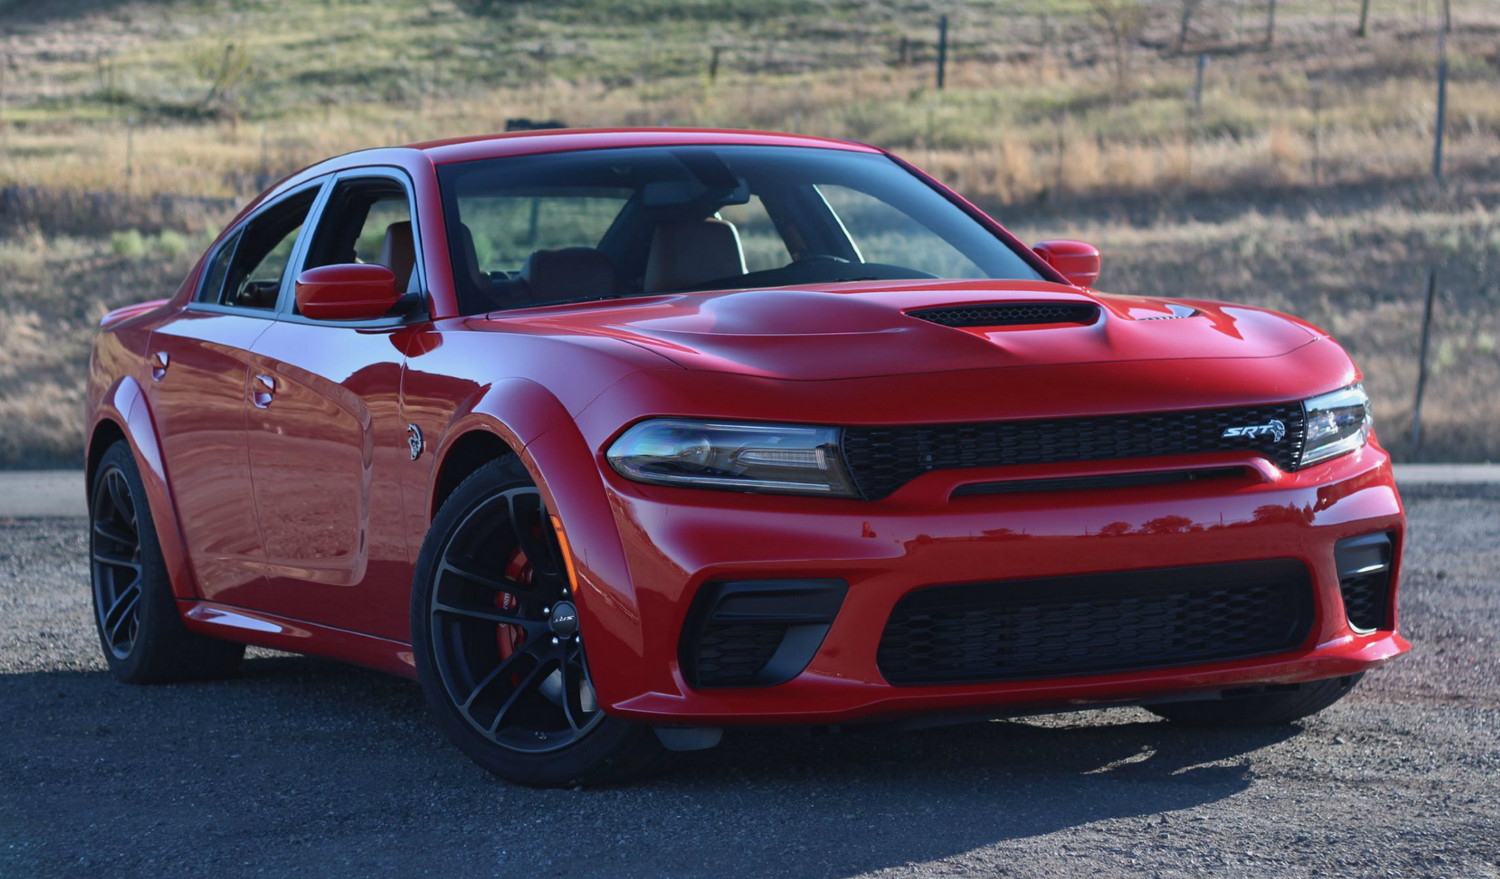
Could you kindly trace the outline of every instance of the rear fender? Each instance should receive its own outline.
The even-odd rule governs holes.
[[[104,421],[113,422],[123,433],[130,446],[141,475],[162,555],[166,564],[173,594],[178,600],[199,598],[190,570],[174,501],[169,486],[155,426],[146,395],[134,377],[126,376],[119,379],[103,396],[94,413],[86,460],[92,462],[105,450],[93,447],[101,435],[99,428]],[[92,485],[92,467],[87,477]]]

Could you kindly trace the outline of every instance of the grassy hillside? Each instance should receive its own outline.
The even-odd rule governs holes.
[[[169,292],[232,209],[268,181],[327,155],[366,146],[496,130],[510,117],[557,118],[571,125],[702,125],[779,129],[860,139],[896,149],[972,196],[1030,240],[1073,233],[1105,248],[1104,287],[1122,292],[1213,296],[1282,308],[1323,324],[1356,352],[1370,376],[1386,441],[1404,455],[1427,263],[1444,265],[1422,458],[1482,459],[1500,456],[1500,403],[1489,390],[1500,380],[1500,220],[1500,11],[1491,0],[1453,0],[1445,185],[1430,183],[1439,3],[1435,0],[1373,0],[1368,37],[1356,39],[1357,1],[1279,0],[1272,44],[1266,45],[1265,0],[1203,2],[1178,52],[1181,0],[736,0],[504,2],[500,0],[172,0],[133,2],[0,0],[0,424],[0,466],[70,463],[81,445],[81,376],[93,322],[107,307]],[[936,20],[950,16],[948,88],[934,89]],[[1191,100],[1199,54],[1207,57],[1201,103]]]

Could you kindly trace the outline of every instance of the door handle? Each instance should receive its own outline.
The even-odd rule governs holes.
[[[150,370],[153,381],[160,382],[164,377],[170,361],[169,356],[165,351],[157,351],[150,357]]]
[[[252,384],[252,402],[258,408],[267,408],[271,404],[276,387],[274,378],[268,375],[258,375],[254,376]]]

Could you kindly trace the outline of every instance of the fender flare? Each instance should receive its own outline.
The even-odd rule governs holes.
[[[634,693],[626,682],[639,679],[638,666],[645,658],[638,602],[613,510],[594,453],[564,405],[544,387],[526,379],[507,379],[488,387],[460,408],[443,434],[428,490],[434,492],[447,454],[462,437],[484,430],[502,440],[519,458],[540,491],[548,509],[562,522],[577,578],[575,598],[590,659],[591,677],[602,705]]]
[[[200,599],[191,571],[174,499],[172,495],[153,417],[146,394],[133,376],[123,376],[103,396],[95,410],[89,432],[85,460],[90,462],[86,491],[92,491],[93,463],[104,450],[94,447],[103,422],[112,422],[123,434],[132,451],[145,488],[149,507],[174,597],[183,600]]]

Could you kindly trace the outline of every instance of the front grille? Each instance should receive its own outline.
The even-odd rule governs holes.
[[[1304,440],[1304,416],[1301,403],[1079,418],[882,427],[850,427],[843,431],[842,451],[851,476],[864,499],[884,499],[912,479],[930,471],[1001,466],[1171,456],[1208,452],[1251,451],[1263,454],[1284,471],[1295,471]],[[1279,423],[1285,431],[1279,438],[1269,429],[1253,436],[1224,436],[1227,429],[1262,426]]]
[[[1097,306],[1086,303],[1056,302],[1035,303],[1004,303],[920,309],[906,312],[910,316],[949,327],[976,327],[1042,325],[1065,323],[1092,324],[1098,315]]]
[[[912,592],[898,602],[882,635],[877,658],[880,671],[892,685],[922,685],[1031,679],[1167,667],[1251,657],[1295,648],[1309,636],[1314,615],[1310,580],[1305,566],[1293,560],[1268,561],[1019,581],[929,587]]]

